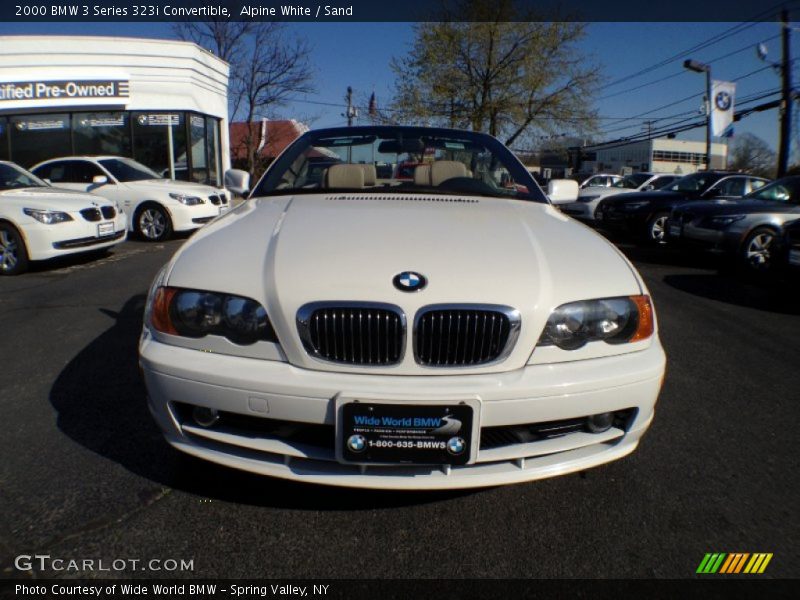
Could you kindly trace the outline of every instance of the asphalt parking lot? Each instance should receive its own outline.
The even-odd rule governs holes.
[[[146,291],[155,272],[182,243],[178,240],[154,246],[130,240],[105,259],[78,259],[39,267],[24,276],[0,279],[0,366],[0,577],[52,577],[52,570],[17,571],[13,560],[20,555],[46,554],[67,559],[193,560],[193,571],[177,572],[144,570],[54,575],[74,577],[149,577],[188,576],[208,578],[288,577],[359,578],[692,577],[706,552],[767,552],[775,554],[763,577],[800,577],[800,454],[796,449],[800,409],[800,295],[780,286],[746,283],[717,269],[714,263],[623,246],[645,278],[654,296],[669,370],[653,424],[639,449],[628,458],[584,473],[508,487],[453,493],[391,493],[314,487],[249,475],[180,458],[162,439],[147,411],[137,365],[136,349]]]

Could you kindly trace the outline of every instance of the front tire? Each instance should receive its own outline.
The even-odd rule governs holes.
[[[28,254],[23,238],[14,227],[8,224],[0,223],[0,275],[6,275],[11,276],[23,273],[27,270],[29,262]]]
[[[669,217],[669,213],[665,212],[661,212],[656,214],[647,222],[646,237],[646,242],[653,244],[667,244],[667,239],[666,233],[667,231],[667,221]]]
[[[765,273],[771,270],[774,265],[774,252],[777,242],[777,233],[772,229],[765,227],[755,228],[748,236],[743,244],[741,252],[741,257],[743,265],[749,273]]]
[[[135,226],[137,234],[146,241],[157,242],[165,240],[169,238],[172,232],[172,225],[170,217],[166,210],[161,206],[154,204],[148,204],[137,211],[135,222]]]

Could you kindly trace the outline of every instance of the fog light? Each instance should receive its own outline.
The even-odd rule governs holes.
[[[193,410],[192,414],[195,422],[202,427],[211,427],[218,421],[219,415],[217,410],[204,407],[196,406]]]
[[[609,412],[590,416],[587,418],[586,425],[589,432],[594,433],[601,433],[606,431],[611,428],[614,418],[614,414]]]

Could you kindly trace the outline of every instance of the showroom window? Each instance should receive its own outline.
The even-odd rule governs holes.
[[[99,112],[73,113],[72,118],[74,153],[80,155],[114,155],[131,156],[131,134],[128,113],[121,112]]]
[[[133,158],[149,167],[163,177],[170,178],[170,169],[174,169],[174,179],[189,180],[186,160],[187,148],[187,139],[185,123],[185,114],[181,112],[131,112],[133,139]]]
[[[191,180],[217,185],[221,185],[220,119],[190,112],[103,111],[49,114],[19,115],[0,118],[0,160],[11,160],[27,168],[45,160],[74,155],[103,155],[131,157],[147,166],[163,177],[169,177],[171,167],[176,179]]]
[[[38,115],[12,116],[9,120],[9,132],[12,150],[11,155],[13,161],[25,168],[29,168],[39,162],[54,157],[54,149],[59,149],[62,155],[71,152],[70,114],[45,114]]]
[[[219,120],[212,117],[206,117],[206,135],[207,139],[206,143],[209,169],[208,182],[213,185],[221,185],[221,183],[219,175],[221,171],[220,165],[219,142]]]
[[[191,115],[189,120],[190,124],[191,154],[191,167],[192,173],[191,180],[196,182],[205,183],[208,179],[206,143],[205,119],[201,116],[197,115]]]
[[[8,125],[8,121],[5,117],[0,117],[0,160],[8,160],[9,158]]]

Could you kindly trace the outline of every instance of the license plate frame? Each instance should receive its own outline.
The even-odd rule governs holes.
[[[476,398],[432,400],[420,400],[349,397],[337,397],[336,412],[336,456],[338,461],[347,464],[367,465],[456,466],[470,464],[476,461],[479,443],[480,400]],[[355,451],[349,440],[353,436],[360,436],[363,449]],[[356,417],[361,417],[360,423],[356,423]]]
[[[97,237],[100,238],[111,236],[113,236],[115,232],[115,228],[113,220],[108,222],[104,222],[97,225]]]

